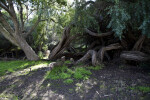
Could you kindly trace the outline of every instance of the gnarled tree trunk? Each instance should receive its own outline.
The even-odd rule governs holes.
[[[71,28],[72,25],[71,25],[67,27],[65,27],[65,28],[61,39],[57,46],[53,49],[49,57],[50,60],[54,60],[58,58],[56,57],[58,57],[65,51],[67,47],[69,47],[70,44],[72,40],[78,37],[79,36],[81,36],[79,34],[73,35],[75,36],[70,36],[70,32]]]

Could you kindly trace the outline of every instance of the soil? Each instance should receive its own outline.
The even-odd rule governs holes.
[[[107,63],[103,69],[96,71],[92,71],[93,73],[88,80],[76,80],[71,84],[65,84],[64,85],[63,80],[44,80],[44,76],[46,73],[48,68],[46,67],[37,69],[33,71],[30,71],[28,74],[24,75],[16,75],[16,77],[9,78],[7,77],[3,79],[1,77],[0,86],[0,94],[8,95],[4,97],[0,97],[1,100],[13,100],[11,96],[8,94],[12,94],[16,96],[20,100],[150,100],[150,93],[148,92],[143,92],[138,90],[134,90],[130,88],[132,87],[136,87],[141,86],[150,87],[150,66],[144,67],[134,66],[122,64],[118,61],[109,61],[111,62],[107,62]]]

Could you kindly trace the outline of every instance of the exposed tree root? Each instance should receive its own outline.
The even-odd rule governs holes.
[[[140,51],[142,47],[144,40],[146,39],[146,35],[141,35],[139,39],[135,44],[132,50],[135,51]]]
[[[89,50],[82,58],[78,60],[75,64],[80,64],[78,63],[84,62],[90,59],[91,57],[92,59],[92,65],[95,66],[97,65],[97,52],[93,50]]]
[[[119,49],[123,47],[118,43],[114,43],[116,44],[112,44],[105,47],[102,47],[98,52],[98,57],[99,57],[102,62],[104,57],[105,52],[110,50]]]

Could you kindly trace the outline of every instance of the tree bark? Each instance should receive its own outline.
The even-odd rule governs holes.
[[[138,51],[123,51],[120,56],[122,59],[136,61],[146,61],[150,60],[150,56],[149,56],[146,54],[142,52]]]
[[[108,36],[113,34],[113,32],[100,33],[99,35],[99,33],[95,33],[86,28],[84,29],[86,33],[87,32],[89,35],[97,37],[103,37]]]
[[[65,51],[63,50],[67,50],[65,49],[70,45],[71,41],[81,35],[77,34],[73,36],[70,36],[70,31],[73,24],[68,25],[70,26],[64,28],[64,31],[61,39],[57,46],[53,49],[49,57],[50,60],[55,60],[58,56],[59,58],[59,54],[60,55]]]
[[[67,41],[70,33],[70,27],[66,27],[64,30],[62,38],[59,43],[52,51],[49,57],[50,61],[51,60],[55,59],[56,55],[59,51],[63,49],[62,47],[63,47],[66,41],[66,39]]]
[[[145,38],[146,40],[146,35],[141,35],[138,40],[135,44],[132,50],[135,51],[140,51],[144,42]]]
[[[0,25],[0,30],[2,35],[14,45],[16,46],[20,46],[19,45],[13,36],[4,28]]]
[[[93,50],[89,50],[82,58],[78,60],[75,64],[80,64],[78,63],[84,62],[90,59],[91,57],[92,61],[92,65],[95,66],[97,65],[97,52]]]
[[[22,36],[15,35],[17,36],[15,37],[17,40],[19,44],[19,46],[24,52],[28,60],[38,60],[39,58],[37,54],[35,52],[31,47]]]
[[[114,43],[116,44],[112,44],[105,47],[102,47],[98,52],[98,57],[99,57],[101,61],[103,61],[105,52],[110,50],[119,49],[123,47],[118,43]]]

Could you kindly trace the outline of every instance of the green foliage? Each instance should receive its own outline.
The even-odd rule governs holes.
[[[149,34],[150,28],[149,29],[150,25],[150,1],[149,0],[145,0],[141,1],[141,0],[137,3],[136,7],[138,7],[139,11],[135,13],[140,17],[142,23],[141,24],[139,27],[140,30],[142,30],[142,33],[149,36],[147,37],[150,37],[150,32]]]
[[[141,30],[142,32],[142,34],[144,34],[150,37],[150,32],[149,34],[150,28],[149,29],[150,25],[150,1],[148,0],[137,0],[133,2],[135,3],[127,1],[126,2],[123,0],[117,0],[114,5],[115,6],[111,6],[108,8],[106,9],[109,9],[108,14],[111,18],[110,22],[109,23],[108,28],[112,28],[112,29],[115,33],[117,36],[121,38],[123,33],[125,32],[123,31],[127,31],[128,27],[126,26],[132,27],[133,31]]]
[[[140,86],[136,87],[130,87],[130,89],[135,90],[142,91],[140,92],[146,93],[150,92],[150,87]]]
[[[19,98],[13,94],[0,94],[0,100],[19,100]]]
[[[34,65],[37,65],[42,63],[47,64],[50,62],[48,61],[0,61],[0,76],[6,75],[6,74],[10,72],[14,72],[18,70],[24,69],[25,68],[30,67]]]
[[[73,80],[72,79],[68,79],[64,81],[65,84],[69,84],[73,83]]]
[[[76,79],[88,79],[88,76],[92,74],[90,71],[91,70],[86,70],[85,68],[81,67],[78,68],[77,69],[76,67],[75,72],[73,77]]]
[[[72,62],[70,60],[66,60],[65,63],[68,64]]]
[[[97,30],[99,33],[99,26],[97,21],[95,17],[94,16],[95,10],[96,12],[95,7],[91,6],[88,6],[92,4],[90,3],[86,3],[86,1],[84,0],[79,2],[78,0],[76,2],[76,6],[75,10],[76,9],[74,17],[74,22],[77,27],[76,30],[73,30],[81,33],[83,30],[83,28],[89,28],[89,27],[94,30]]]
[[[85,80],[88,79],[91,74],[92,74],[91,71],[83,67],[79,67],[67,68],[67,66],[66,66],[62,65],[64,66],[60,66],[54,67],[51,71],[47,71],[46,75],[45,76],[46,79],[50,79],[54,80],[61,79],[67,79],[63,82],[68,84],[73,82],[72,78],[73,79],[74,78],[78,80],[81,79]]]
[[[67,66],[57,66],[59,67],[54,67],[52,70],[47,72],[45,76],[46,79],[50,79],[54,80],[59,79],[66,79],[71,77],[71,74],[65,71],[67,71]]]
[[[91,66],[87,67],[88,69],[93,70],[100,70],[105,66],[101,65],[96,65],[98,66]]]
[[[39,23],[32,35],[33,39],[33,43],[32,44],[34,48],[37,48],[41,51],[42,50],[46,51],[48,49],[46,41],[47,43],[48,39],[48,35],[50,34],[47,34],[46,26],[46,22],[43,22]],[[35,23],[37,21],[37,17],[35,15],[35,18],[29,23]]]
[[[110,15],[111,19],[107,27],[109,28],[113,28],[112,29],[119,38],[121,39],[123,32],[126,28],[127,24],[131,17],[130,16],[124,7],[119,5],[120,4],[115,4],[115,5],[109,8],[108,15]]]
[[[38,55],[40,58],[41,59],[43,59],[43,54],[41,50],[40,52],[39,50]]]

